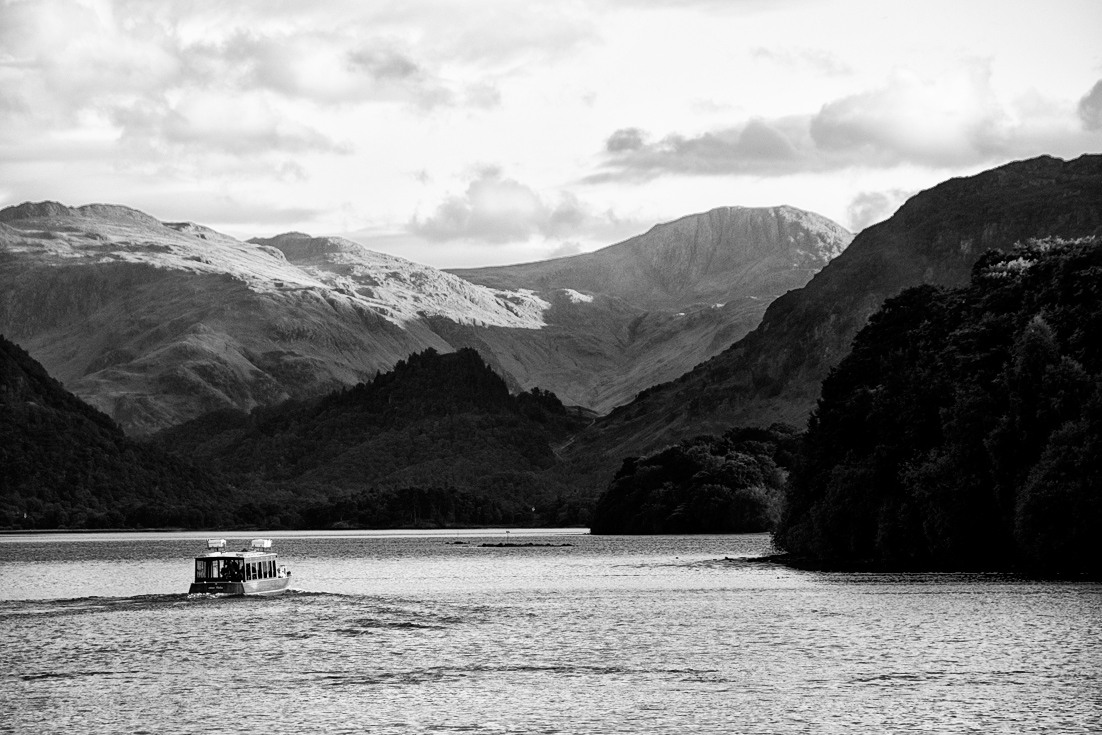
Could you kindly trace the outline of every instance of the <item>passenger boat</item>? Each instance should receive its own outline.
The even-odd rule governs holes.
[[[285,566],[277,565],[277,556],[271,549],[272,539],[253,539],[250,546],[238,552],[226,551],[226,539],[207,539],[207,553],[195,557],[195,579],[188,592],[233,596],[249,595],[272,596],[282,594],[289,586],[291,574]]]

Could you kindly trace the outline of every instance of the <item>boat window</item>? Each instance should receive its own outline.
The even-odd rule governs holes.
[[[214,579],[220,579],[226,572],[226,568],[223,564],[222,560],[216,559],[196,559],[195,566],[195,576],[197,580]]]

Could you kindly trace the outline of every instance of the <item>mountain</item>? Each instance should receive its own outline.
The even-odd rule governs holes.
[[[550,484],[542,473],[557,462],[555,448],[589,420],[566,407],[552,394],[538,389],[514,395],[474,349],[465,348],[445,355],[430,349],[415,354],[370,381],[308,401],[292,401],[246,414],[234,411],[215,412],[156,434],[154,442],[193,458],[244,488],[267,488],[269,496],[283,499],[283,507],[275,511],[282,525],[329,524],[347,519],[332,516],[348,498],[354,499],[348,515],[358,517],[364,525],[527,522],[580,522],[580,517],[557,516],[569,489]],[[406,516],[398,509],[419,491],[434,495],[438,501]]]
[[[570,403],[587,406],[603,413],[634,398],[640,390],[675,378],[726,348],[757,326],[768,304],[780,295],[803,284],[848,246],[853,234],[824,217],[791,207],[764,208],[724,207],[656,226],[646,233],[592,253],[520,265],[448,271],[474,283],[497,289],[534,292],[553,305],[546,313],[547,327],[537,334],[491,328],[473,338],[470,344],[489,347],[510,373],[524,376],[523,384],[538,384],[552,389]]]
[[[577,437],[564,455],[573,481],[595,494],[606,486],[623,457],[649,453],[681,440],[703,433],[721,434],[731,426],[766,426],[778,421],[802,426],[815,404],[822,381],[849,350],[853,337],[887,298],[908,287],[924,284],[960,286],[966,283],[976,261],[988,249],[1005,250],[1031,238],[1058,236],[1072,238],[1097,233],[1102,226],[1102,156],[1088,154],[1070,162],[1045,156],[1010,164],[969,177],[952,179],[910,198],[893,217],[858,234],[847,248],[800,289],[791,291],[771,303],[758,327],[737,343],[678,379],[646,390],[634,401],[611,412]]]
[[[245,243],[191,222],[164,222],[124,206],[97,204],[74,207],[44,201],[0,209],[0,330],[23,346],[72,391],[112,417],[130,434],[147,434],[217,409],[245,410],[315,396],[368,379],[416,351],[476,348],[514,391],[539,387],[552,390],[567,403],[605,412],[654,383],[671,379],[725,348],[756,325],[766,305],[790,284],[803,282],[848,242],[849,234],[826,220],[797,210],[721,210],[657,227],[646,235],[582,258],[584,271],[601,262],[610,284],[561,276],[530,284],[522,275],[541,265],[480,272],[485,284],[368,249],[347,239],[291,233]],[[559,259],[551,267],[570,271],[574,259]],[[662,263],[675,275],[661,282]],[[736,284],[724,291],[724,277]]]
[[[179,458],[127,438],[111,419],[68,392],[22,349],[0,335],[0,527],[47,528],[145,527],[171,525],[202,525],[218,517],[218,505],[228,497],[228,487],[212,475]]]
[[[430,347],[449,352],[452,347],[425,325],[425,315],[459,323],[495,324],[520,329],[538,329],[543,305],[526,294],[497,294],[431,268],[367,251],[355,242],[288,235],[271,244],[242,242],[192,223],[162,223],[136,210],[108,204],[73,208],[48,202],[0,209],[0,329],[31,352],[72,391],[113,417],[131,434],[148,433],[219,408],[243,409],[316,395],[366,379],[413,352]],[[321,250],[329,257],[358,258],[354,277],[310,266]],[[279,247],[285,247],[303,267],[290,260]]]
[[[648,310],[677,309],[693,304],[710,305],[736,298],[768,298],[802,286],[829,261],[841,253],[853,238],[852,234],[824,217],[788,206],[764,208],[724,207],[655,226],[648,232],[592,253],[512,266],[450,270],[468,280],[499,289],[572,290],[584,293],[600,293]]]
[[[855,338],[852,351],[823,383],[822,396],[811,418],[798,468],[787,487],[785,509],[775,540],[779,547],[816,565],[989,570],[1020,566],[1049,571],[1102,571],[1102,555],[1096,542],[1102,518],[1102,340],[1102,238],[1037,240],[1005,253],[988,253],[975,265],[970,285],[956,289],[917,286],[887,301]]]

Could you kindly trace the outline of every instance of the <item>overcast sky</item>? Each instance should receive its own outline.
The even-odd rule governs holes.
[[[655,223],[719,206],[789,204],[825,215],[856,231],[891,214],[905,197],[945,179],[1042,153],[1067,158],[1102,150],[1102,3],[1097,0],[911,0],[584,0],[526,3],[515,0],[288,1],[270,0],[0,0],[0,206],[49,199],[72,205],[103,201],[133,206],[163,220],[192,220],[242,238],[292,230],[349,236],[374,248],[442,268],[520,262],[595,249],[644,231]]]

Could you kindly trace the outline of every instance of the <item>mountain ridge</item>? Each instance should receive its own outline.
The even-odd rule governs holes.
[[[822,216],[786,205],[774,207],[721,207],[654,226],[645,233],[587,254],[522,264],[474,269],[448,269],[476,283],[498,287],[554,288],[611,294],[645,308],[667,308],[675,304],[711,303],[734,296],[775,296],[806,282],[812,274],[844,250],[854,235]],[[769,270],[763,280],[760,271]]]
[[[410,354],[430,347],[443,353],[474,346],[515,391],[539,387],[552,390],[568,403],[606,412],[654,383],[673,378],[722,349],[755,326],[772,295],[735,297],[725,303],[680,303],[660,310],[633,304],[615,294],[567,289],[501,288],[483,285],[339,238],[293,233],[243,242],[193,222],[163,222],[119,204],[70,207],[54,202],[23,203],[0,212],[0,329],[17,340],[78,395],[115,418],[130,433],[145,434],[218,408],[249,409],[291,398],[302,398],[366,380]],[[613,252],[631,252],[630,243]]]
[[[1049,156],[1015,162],[969,177],[954,178],[913,196],[890,218],[859,233],[847,249],[829,263],[802,288],[788,292],[771,303],[758,327],[732,346],[677,379],[643,391],[636,400],[614,410],[576,438],[570,449],[574,475],[592,491],[602,489],[623,456],[647,453],[698,434],[718,434],[735,425],[803,424],[818,398],[820,382],[848,351],[853,337],[885,299],[907,287],[924,283],[957,287],[965,283],[976,260],[989,248],[1004,250],[1032,237],[1092,235],[1102,229],[1102,155],[1085,155],[1068,162]]]

